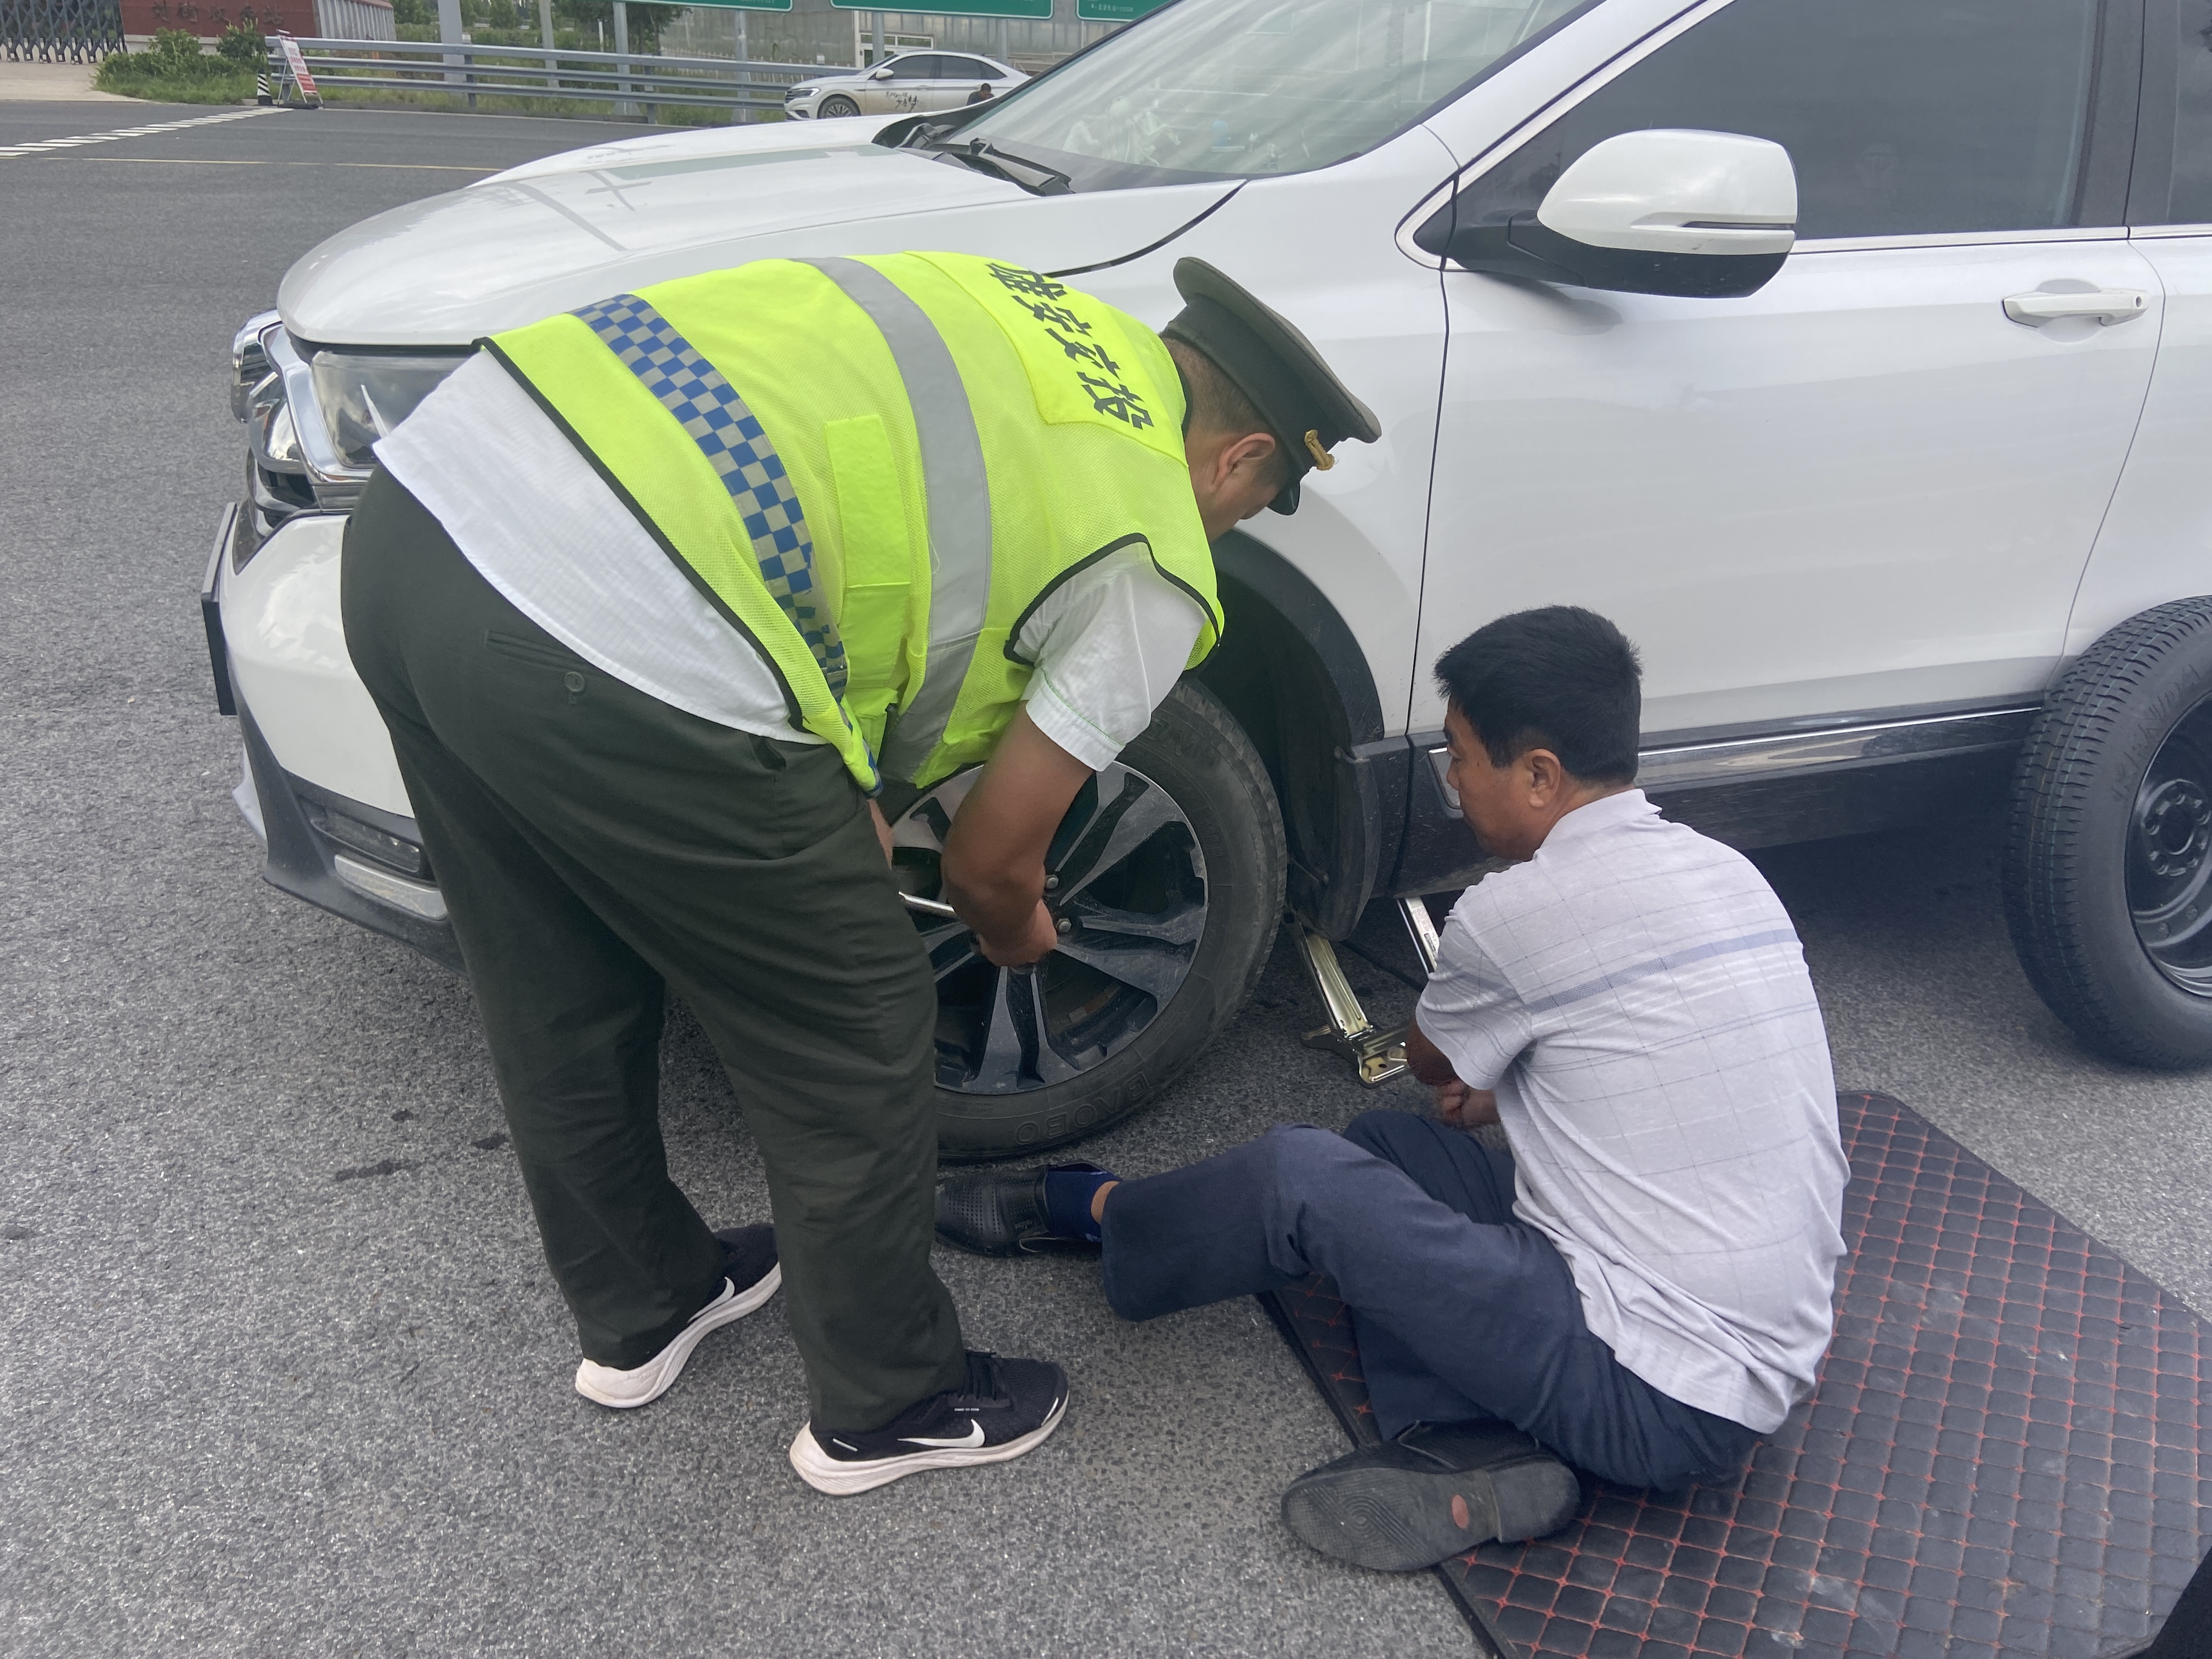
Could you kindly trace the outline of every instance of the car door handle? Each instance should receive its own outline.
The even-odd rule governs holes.
[[[2143,315],[2148,309],[2148,295],[2141,291],[2103,290],[2081,293],[2030,292],[2007,297],[2002,302],[2004,313],[2012,321],[2033,327],[2070,318],[2091,318],[2107,326]]]

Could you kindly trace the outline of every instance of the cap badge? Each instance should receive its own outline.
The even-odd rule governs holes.
[[[1332,470],[1336,464],[1336,459],[1322,444],[1317,431],[1310,429],[1304,435],[1304,442],[1316,468],[1323,471]]]

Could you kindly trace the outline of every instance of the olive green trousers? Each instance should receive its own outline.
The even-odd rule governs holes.
[[[823,1429],[870,1430],[965,1376],[957,1313],[929,1264],[936,1154],[933,1086],[935,995],[927,956],[892,885],[861,794],[833,750],[738,732],[665,704],[573,654],[486,583],[422,505],[380,471],[349,525],[343,562],[343,612],[349,653],[384,719],[480,1008],[514,1147],[552,1273],[574,1312],[585,1356],[626,1370],[653,1356],[721,1288],[720,1246],[667,1171],[658,1113],[658,1053],[666,988],[690,1005],[722,1060],[764,1161],[792,1331],[809,1378],[811,1420]]]

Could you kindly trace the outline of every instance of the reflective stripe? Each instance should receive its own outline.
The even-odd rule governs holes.
[[[942,742],[985,623],[991,587],[991,505],[981,446],[967,392],[948,346],[925,310],[881,272],[854,258],[834,258],[800,261],[823,272],[865,312],[881,331],[901,374],[919,438],[927,498],[932,574],[927,651],[922,682],[896,713],[882,743],[880,761],[887,775],[902,780],[913,777]]]
[[[819,665],[833,696],[842,701],[848,674],[845,647],[814,579],[812,544],[801,507],[780,457],[755,416],[728,381],[650,303],[625,293],[574,313],[677,420],[720,478],[741,520],[768,591],[793,623]]]

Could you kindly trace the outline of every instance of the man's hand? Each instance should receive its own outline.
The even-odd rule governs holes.
[[[1052,951],[1058,941],[1056,925],[1048,908],[1040,901],[1033,908],[1026,931],[1015,939],[1002,940],[987,937],[978,933],[976,944],[987,960],[1000,967],[1019,967],[1033,963]]]
[[[894,862],[893,854],[894,846],[891,830],[886,820],[878,802],[871,798],[867,803],[874,830],[888,865]]]
[[[1091,775],[1090,769],[1039,732],[1025,709],[1017,714],[975,786],[967,793],[947,838],[939,867],[945,898],[975,933],[986,959],[1003,967],[1036,962],[1054,947],[1058,934],[1043,904],[1043,856],[1075,795]]]
[[[1459,1128],[1470,1129],[1499,1122],[1494,1091],[1473,1089],[1455,1078],[1435,1089],[1435,1113],[1439,1121]]]

